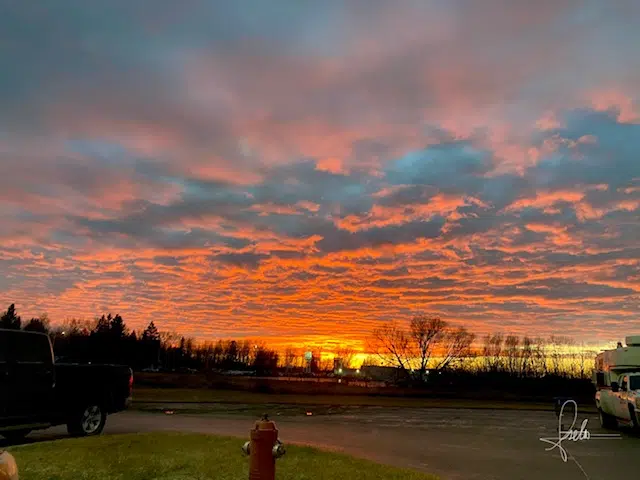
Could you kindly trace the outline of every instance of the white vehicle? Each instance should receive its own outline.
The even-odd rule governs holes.
[[[595,398],[600,417],[602,427],[612,429],[617,427],[619,423],[631,426],[638,429],[640,424],[640,335],[626,337],[626,348],[619,343],[616,349],[604,351],[597,355],[593,381],[597,390]]]

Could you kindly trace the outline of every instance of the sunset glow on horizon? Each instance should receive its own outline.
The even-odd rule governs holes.
[[[404,321],[419,313],[437,315],[480,336],[493,332],[535,336],[562,335],[604,345],[640,331],[640,65],[638,58],[640,2],[510,1],[342,1],[110,1],[64,0],[43,3],[0,0],[0,50],[4,66],[0,82],[0,309],[14,302],[23,320],[46,312],[53,322],[118,312],[138,332],[153,320],[159,329],[203,340],[252,338],[279,349],[284,346],[363,349],[371,331],[389,321]]]

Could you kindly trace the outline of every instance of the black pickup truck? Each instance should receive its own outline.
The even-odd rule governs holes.
[[[0,329],[0,434],[11,441],[18,441],[33,430],[65,424],[70,435],[77,436],[99,435],[102,431],[108,415],[128,408],[131,401],[133,382],[133,373],[129,367],[115,365],[71,364],[55,363],[52,346],[48,334]]]

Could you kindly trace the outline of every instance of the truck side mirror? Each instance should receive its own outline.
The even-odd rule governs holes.
[[[612,392],[618,392],[619,390],[619,386],[618,382],[611,382],[611,388]]]

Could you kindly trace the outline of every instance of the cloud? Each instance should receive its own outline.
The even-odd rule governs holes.
[[[322,252],[331,252],[379,247],[385,245],[399,245],[405,243],[411,243],[423,238],[434,238],[439,236],[445,219],[438,218],[428,221],[419,221],[408,223],[398,226],[394,225],[385,227],[369,229],[364,231],[355,233],[338,230],[326,229],[329,231],[319,233],[323,238],[316,244]]]
[[[269,258],[269,255],[249,253],[238,253],[236,254],[224,254],[216,255],[213,259],[217,261],[225,262],[229,263],[233,265],[241,266],[251,268],[257,267],[261,260]]]
[[[634,21],[640,11],[634,2],[577,5],[571,1],[539,1],[535,7],[497,0],[478,6],[463,2],[405,2],[401,7],[378,1],[305,3],[281,0],[266,8],[257,0],[240,3],[186,0],[178,9],[172,2],[71,1],[45,6],[8,2],[0,19],[0,51],[10,67],[0,82],[0,272],[0,302],[16,302],[27,317],[47,310],[54,320],[70,315],[90,317],[107,309],[117,310],[137,329],[153,317],[159,326],[204,338],[219,336],[257,336],[279,342],[331,344],[345,340],[360,345],[371,327],[425,310],[466,325],[480,333],[507,328],[520,333],[566,331],[588,340],[623,334],[640,303],[637,241],[640,222],[639,70],[634,60],[639,37]]]
[[[573,111],[566,115],[566,127],[545,131],[542,135],[542,141],[552,140],[556,142],[555,154],[537,164],[530,172],[539,187],[554,188],[561,186],[567,188],[591,185],[606,185],[613,190],[634,186],[640,176],[640,164],[637,160],[640,149],[640,144],[637,139],[640,132],[640,125],[622,123],[610,112],[583,111]]]

